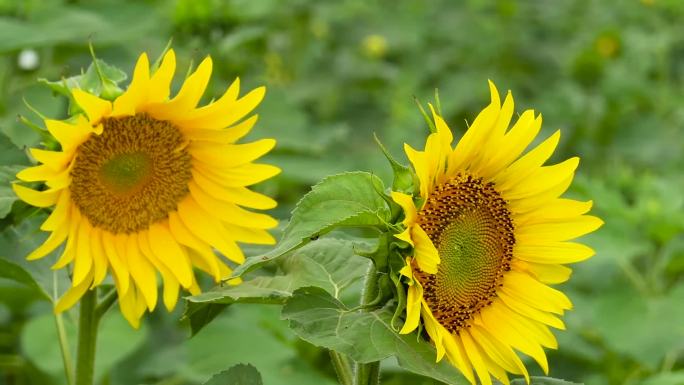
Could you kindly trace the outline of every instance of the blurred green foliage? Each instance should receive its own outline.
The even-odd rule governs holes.
[[[7,185],[18,166],[30,163],[24,149],[41,141],[40,134],[20,122],[19,115],[41,125],[33,108],[52,118],[66,117],[67,101],[36,81],[40,78],[55,80],[85,73],[91,60],[87,42],[92,41],[100,58],[129,72],[141,50],[156,58],[171,37],[182,69],[211,54],[216,68],[206,100],[218,96],[237,75],[247,88],[264,84],[269,88],[253,137],[277,137],[279,146],[267,160],[284,168],[283,175],[258,187],[282,202],[274,214],[285,219],[296,200],[314,183],[329,174],[347,170],[368,170],[391,183],[391,169],[373,140],[374,132],[399,160],[403,141],[418,146],[428,130],[412,99],[428,101],[439,87],[443,113],[454,130],[460,133],[487,102],[487,78],[515,94],[518,113],[530,107],[544,114],[544,135],[562,129],[561,148],[555,160],[578,154],[583,161],[570,195],[579,199],[594,199],[596,212],[607,224],[587,240],[598,252],[594,258],[577,266],[573,279],[563,286],[576,306],[566,317],[568,330],[557,334],[561,349],[550,353],[551,376],[594,385],[642,384],[684,385],[684,61],[684,3],[677,0],[484,1],[354,0],[331,1],[221,0],[130,1],[0,0],[0,213],[1,255],[19,262],[41,235],[17,219],[33,215],[32,209],[16,201]],[[103,384],[200,384],[213,374],[244,361],[258,367],[266,384],[335,384],[326,352],[298,340],[270,306],[236,305],[189,341],[187,327],[177,321],[182,308],[170,315],[160,310],[147,319],[144,330],[135,334],[112,315],[101,336],[98,375]],[[28,286],[0,277],[0,384],[64,384],[47,295],[52,295],[52,288]],[[434,381],[408,374],[390,361],[383,363],[384,383],[394,385],[434,384]],[[68,333],[75,315],[74,311],[65,318]]]

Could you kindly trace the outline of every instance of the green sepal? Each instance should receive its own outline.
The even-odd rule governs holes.
[[[430,131],[430,133],[436,133],[437,131],[435,124],[432,120],[430,116],[429,116],[419,100],[415,97],[414,100],[427,124]]]
[[[382,143],[375,133],[373,133],[374,139],[386,158],[388,160],[393,171],[393,176],[392,191],[407,192],[413,191],[413,186],[416,184],[417,178],[414,172],[408,167],[398,162],[390,153]]]
[[[123,91],[118,85],[127,79],[127,74],[123,71],[112,65],[108,64],[104,61],[100,59],[95,58],[86,71],[78,75],[62,79],[58,81],[50,81],[44,78],[39,78],[38,83],[46,86],[52,90],[54,94],[69,97],[69,115],[75,115],[81,111],[80,107],[75,103],[72,94],[72,89],[80,89],[87,92],[107,100],[113,100],[120,95]]]

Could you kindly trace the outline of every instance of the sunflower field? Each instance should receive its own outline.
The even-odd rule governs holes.
[[[0,385],[574,385],[684,385],[684,2],[673,0],[464,1],[374,0],[0,0]]]

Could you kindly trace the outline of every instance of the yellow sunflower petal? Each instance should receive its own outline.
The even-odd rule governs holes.
[[[125,255],[120,255],[115,246],[117,240],[114,235],[106,231],[101,231],[102,245],[106,256],[110,265],[111,265],[118,283],[119,294],[120,298],[122,294],[127,292],[129,288],[130,277],[128,268],[125,262]]]
[[[525,198],[508,202],[508,207],[511,212],[518,216],[537,210],[542,209],[555,200],[567,190],[571,183],[575,175],[570,175],[563,181],[547,190],[534,195],[529,196]]]
[[[490,178],[511,164],[527,147],[537,135],[541,128],[542,120],[541,115],[535,119],[534,110],[526,110],[519,118],[508,133],[503,137],[500,148],[493,154],[488,166],[488,171],[491,173]]]
[[[64,121],[46,119],[45,124],[47,129],[54,138],[59,142],[63,149],[67,150],[72,150],[84,142],[91,134],[93,130],[88,121],[80,114],[77,124],[71,124]]]
[[[196,202],[208,212],[213,215],[218,219],[231,224],[258,229],[268,229],[276,227],[278,223],[275,219],[268,215],[264,214],[251,212],[241,208],[231,203],[216,199],[201,189],[197,184],[190,182],[188,187]]]
[[[16,176],[20,180],[28,182],[43,181],[56,177],[59,174],[55,170],[45,165],[37,165],[39,166],[30,167],[26,168],[19,172]]]
[[[43,223],[40,228],[44,231],[52,231],[56,230],[60,227],[68,227],[68,222],[71,205],[70,194],[69,190],[64,190],[60,195],[51,214],[48,217]]]
[[[485,329],[478,325],[472,325],[469,330],[474,340],[478,342],[478,343],[486,354],[493,362],[507,371],[515,374],[519,374],[523,375],[529,384],[529,375],[527,370],[523,363],[515,352],[509,346],[502,343],[495,338]]]
[[[57,314],[61,313],[70,308],[80,300],[89,288],[92,280],[92,272],[89,276],[77,285],[73,286],[68,290],[63,295],[58,301],[55,306],[54,311]]]
[[[488,332],[494,337],[502,343],[513,347],[525,354],[533,358],[540,366],[545,373],[548,373],[548,361],[542,347],[528,339],[513,328],[506,321],[508,313],[501,310],[501,307],[494,306],[490,306],[485,309],[476,317]]]
[[[149,61],[146,53],[142,53],[139,57],[133,73],[133,76],[130,84],[126,91],[114,100],[113,105],[112,116],[134,115],[139,107],[146,101],[150,86]]]
[[[102,117],[107,116],[112,112],[112,103],[106,100],[101,99],[96,96],[79,89],[72,89],[72,95],[77,104],[84,110],[90,121],[91,125],[96,125],[100,121]]]
[[[494,85],[490,80],[489,84],[491,99],[490,103],[486,108],[481,111],[458,143],[449,157],[448,164],[448,173],[451,174],[459,169],[465,169],[474,158],[474,154],[482,148],[482,143],[488,136],[491,130],[494,126],[498,118],[501,107],[499,93]]]
[[[93,288],[101,284],[105,278],[108,270],[108,265],[107,258],[102,241],[102,230],[95,227],[93,227],[90,233],[91,249],[90,251],[93,259],[93,282],[90,288]]]
[[[258,87],[237,101],[233,101],[229,104],[225,104],[220,100],[205,107],[207,109],[201,113],[194,119],[182,121],[182,125],[188,129],[195,129],[199,128],[206,129],[220,129],[232,125],[257,107],[264,97],[266,89],[265,87]]]
[[[206,142],[192,142],[189,147],[189,151],[194,158],[209,165],[217,165],[223,168],[233,167],[246,164],[262,156],[270,151],[276,144],[275,140],[271,139],[262,139],[257,141],[245,144],[223,145],[218,145]]]
[[[240,85],[240,79],[236,78],[219,99],[207,105],[195,109],[182,118],[184,123],[189,120],[203,119],[212,115],[225,114],[228,109],[235,103],[239,95]],[[210,127],[202,127],[207,129]],[[226,127],[224,126],[219,128]]]
[[[541,283],[527,274],[511,270],[504,275],[503,284],[500,290],[540,310],[551,312],[558,314],[563,314],[564,310],[572,309],[572,304],[565,294],[560,291]]]
[[[544,242],[554,242],[570,240],[594,231],[603,225],[603,221],[595,216],[585,215],[556,222],[551,222],[521,226],[516,232],[517,241],[521,244]]]
[[[28,260],[36,260],[44,257],[56,249],[66,240],[69,233],[69,226],[62,226],[55,229],[42,244],[30,253],[26,258]]]
[[[228,237],[222,224],[203,209],[199,205],[192,197],[187,198],[178,205],[178,214],[185,225],[194,235],[208,243],[220,251],[223,255],[237,263],[243,263],[245,258],[242,252],[235,242],[232,237]]]
[[[153,265],[157,271],[159,271],[162,277],[163,287],[163,302],[168,311],[172,311],[174,309],[177,302],[180,289],[180,284],[174,273],[165,267],[165,264],[155,256],[155,253],[152,249],[150,242],[152,236],[146,232],[141,232],[138,237],[140,249],[142,253]],[[187,287],[192,286],[193,277],[191,277]]]
[[[505,191],[517,182],[533,173],[539,167],[552,155],[560,140],[560,131],[558,130],[548,138],[536,147],[514,162],[502,172],[492,179],[500,191]]]
[[[156,306],[158,296],[157,289],[157,279],[155,271],[151,264],[141,253],[139,248],[138,233],[133,233],[128,235],[120,234],[116,234],[116,243],[123,246],[121,248],[124,253],[130,272],[132,278],[141,293],[147,307],[152,312]]]
[[[35,148],[31,148],[29,151],[34,158],[39,162],[44,164],[54,170],[59,172],[64,170],[67,166],[67,164],[73,160],[74,156],[73,152],[49,151]]]
[[[220,180],[222,185],[232,187],[241,187],[250,186],[271,178],[281,173],[281,169],[275,166],[264,164],[249,163],[234,167],[222,169],[216,166],[212,168],[202,163],[198,163],[194,165],[194,169],[216,180]]]
[[[492,385],[492,381],[487,367],[476,344],[473,340],[468,330],[465,330],[460,333],[460,337],[466,352],[466,353],[474,368],[482,385]]]
[[[148,234],[140,234],[141,237],[148,235],[148,241],[154,256],[161,261],[166,268],[171,271],[183,287],[187,288],[191,286],[193,278],[193,274],[191,265],[188,256],[173,236],[168,228],[164,225],[158,223],[150,225]]]
[[[527,304],[504,292],[500,292],[496,294],[509,308],[518,313],[533,320],[534,320],[561,330],[565,330],[565,326],[563,322],[553,314],[540,310],[528,305]]]
[[[423,293],[422,288],[418,282],[414,280],[414,283],[408,287],[407,292],[406,314],[407,313],[405,322],[399,333],[402,334],[406,334],[410,333],[417,328],[420,320],[422,295]]]
[[[582,244],[571,242],[535,242],[537,243],[518,244],[514,245],[514,255],[518,258],[527,261],[536,263],[559,264],[573,263],[585,260],[594,255],[595,251],[591,248]]]
[[[78,285],[80,283],[88,276],[92,276],[93,259],[91,255],[91,248],[90,233],[92,228],[86,219],[80,223],[76,240],[74,262],[74,268],[72,280],[74,285]]]
[[[134,329],[138,329],[140,326],[140,319],[145,310],[144,306],[141,313],[137,298],[141,296],[134,284],[130,289],[123,293],[119,293],[119,303],[121,312],[126,319]]]
[[[562,265],[556,264],[542,264],[515,259],[511,264],[516,270],[529,273],[542,283],[553,284],[559,284],[567,281],[572,273],[572,269]]]
[[[421,311],[422,316],[425,327],[425,329],[436,349],[436,363],[442,360],[446,353],[446,349],[443,342],[444,337],[449,338],[450,334],[444,329],[434,317],[424,301]]]
[[[579,157],[574,157],[555,165],[543,167],[541,167],[536,170],[526,178],[521,180],[508,190],[501,190],[504,199],[509,201],[529,197],[551,189],[568,178],[571,178],[579,164]]]
[[[213,197],[219,199],[234,203],[241,206],[259,209],[270,209],[277,206],[277,202],[271,198],[259,193],[250,190],[243,186],[236,187],[223,185],[221,180],[212,176],[205,175],[200,168],[196,168],[193,172],[193,181],[207,193]]]
[[[51,268],[56,269],[62,268],[74,260],[76,251],[76,241],[82,219],[78,209],[72,205],[71,210],[71,214],[69,232],[65,246],[62,254],[57,261]]]
[[[151,77],[149,82],[148,101],[151,103],[160,103],[165,101],[169,98],[171,84],[176,68],[176,59],[174,49],[169,49],[164,56],[159,67]]]
[[[431,184],[429,178],[431,165],[428,162],[425,153],[414,149],[406,143],[404,147],[405,152],[415,171],[420,183],[420,191],[422,197],[426,197],[431,188]]]
[[[516,223],[521,224],[534,224],[538,223],[551,222],[555,220],[573,218],[587,213],[591,208],[593,204],[593,201],[585,201],[585,202],[562,198],[558,198],[551,201],[536,210],[530,211],[516,216]]]
[[[414,241],[414,258],[421,270],[429,274],[437,274],[437,266],[440,262],[439,253],[430,239],[423,229],[418,225],[412,226],[412,237]]]
[[[196,251],[197,253],[208,267],[207,269],[209,273],[213,275],[216,281],[220,281],[223,276],[220,270],[220,262],[209,246],[208,246],[194,235],[188,230],[176,212],[172,212],[169,216],[169,229],[178,242]]]
[[[476,384],[472,366],[458,337],[450,335],[443,338],[443,343],[445,347],[447,359],[460,371],[472,385]]]
[[[191,140],[212,142],[224,144],[230,144],[234,143],[249,133],[257,121],[258,119],[258,115],[254,115],[240,123],[222,130],[212,129],[198,129],[188,130],[186,133],[186,137]]]
[[[195,108],[202,96],[205,90],[210,78],[212,70],[212,61],[210,57],[206,57],[200,64],[195,72],[187,78],[177,95],[168,102],[150,104],[144,109],[157,119],[177,121],[182,119],[190,111]]]
[[[405,218],[402,223],[408,227],[412,225],[416,222],[417,216],[417,211],[415,205],[411,196],[403,193],[392,191],[391,196],[394,201],[395,202],[400,205],[403,210]]]
[[[13,183],[12,187],[16,195],[23,201],[35,207],[48,207],[54,205],[57,201],[61,193],[61,190],[56,190],[52,189],[50,190],[38,191]]]

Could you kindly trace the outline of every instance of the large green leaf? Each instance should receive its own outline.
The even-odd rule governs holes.
[[[0,234],[0,258],[9,270],[5,272],[5,278],[10,278],[39,290],[43,296],[53,301],[61,295],[70,285],[66,269],[52,270],[51,265],[55,263],[54,256],[49,255],[40,260],[28,261],[25,258],[31,251],[38,247],[47,236],[47,233],[40,231],[39,227],[45,218],[45,214],[38,214],[23,220],[20,224],[7,227]]]
[[[293,290],[306,286],[316,286],[322,288],[339,300],[347,293],[346,289],[361,279],[368,268],[369,261],[355,254],[353,241],[328,238],[313,242],[289,254],[279,261],[279,273],[273,276],[259,276],[235,286],[223,286],[196,296],[188,297],[186,310],[184,316],[190,319],[191,327],[194,334],[215,317],[226,305],[234,303],[254,303],[281,304],[292,295]]]
[[[290,221],[284,230],[279,244],[271,251],[264,255],[248,259],[246,263],[236,269],[234,275],[239,276],[283,255],[305,244],[338,226],[375,226],[382,225],[388,218],[389,212],[385,202],[380,194],[384,189],[382,182],[378,177],[366,172],[349,172],[328,177],[315,186],[299,202],[294,210]]]
[[[100,379],[122,359],[136,350],[145,340],[147,333],[147,329],[144,323],[140,330],[133,330],[117,309],[111,309],[101,321],[98,331],[96,348],[95,373],[96,379]],[[21,344],[23,352],[31,362],[45,372],[56,378],[63,378],[63,366],[54,316],[51,312],[33,318],[24,326],[21,336]],[[75,357],[77,337],[77,326],[74,317],[63,317],[72,357]]]
[[[235,304],[218,317],[199,334],[190,340],[180,341],[171,349],[154,354],[140,370],[142,375],[154,378],[173,378],[183,384],[200,384],[208,380],[214,374],[238,363],[250,363],[260,370],[265,385],[331,385],[335,384],[332,378],[305,359],[301,358],[299,349],[302,345],[289,329],[284,321],[278,319],[279,309],[272,306]]]
[[[4,166],[0,166],[0,219],[1,219],[7,216],[11,210],[13,203],[18,199],[10,187],[10,182],[16,179],[15,176],[17,172],[23,168],[22,166]]]
[[[283,308],[282,317],[290,321],[290,326],[299,337],[315,345],[340,352],[361,363],[376,361],[395,355],[399,365],[412,372],[433,378],[451,385],[469,384],[467,380],[452,366],[445,361],[435,363],[436,352],[432,346],[414,334],[400,336],[391,324],[393,313],[393,302],[380,309],[369,312],[357,310],[351,310],[324,290],[316,287],[307,287],[296,290]]]
[[[215,375],[208,381],[202,385],[263,385],[261,376],[257,369],[251,365],[238,364],[225,371]]]

